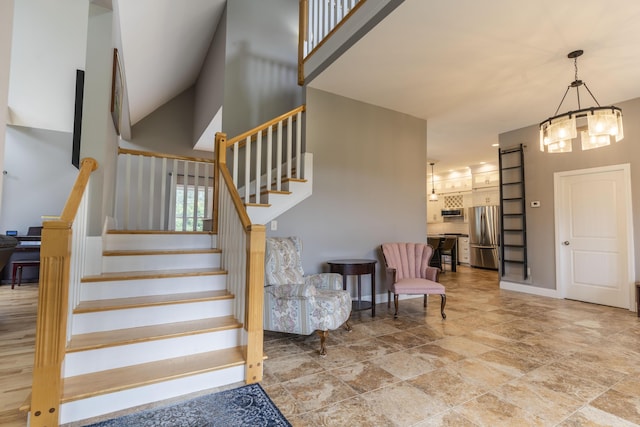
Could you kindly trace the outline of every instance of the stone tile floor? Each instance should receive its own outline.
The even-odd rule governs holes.
[[[499,289],[497,272],[460,267],[457,273],[447,272],[439,277],[447,289],[447,320],[442,320],[439,313],[440,297],[432,296],[425,312],[421,298],[400,301],[400,316],[396,321],[386,303],[377,305],[375,319],[366,311],[352,314],[352,333],[342,329],[330,332],[326,358],[318,357],[319,339],[315,334],[307,337],[265,331],[265,373],[262,386],[293,426],[640,426],[640,319],[631,311],[574,301],[548,298]]]

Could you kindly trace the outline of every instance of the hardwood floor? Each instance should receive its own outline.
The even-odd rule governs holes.
[[[24,403],[30,393],[32,380],[33,357],[35,337],[38,287],[38,283],[24,283],[12,290],[10,285],[4,284],[0,288],[0,425],[4,427],[25,427],[27,420],[27,414],[19,411],[19,407]]]

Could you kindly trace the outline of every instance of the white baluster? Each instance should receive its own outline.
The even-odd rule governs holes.
[[[129,212],[130,208],[129,203],[130,199],[131,177],[131,155],[125,154],[126,161],[125,172],[124,197],[124,211],[123,226],[125,230],[129,230]]]
[[[244,181],[245,195],[244,199],[246,204],[250,202],[250,195],[251,191],[250,184],[250,176],[251,168],[250,170],[251,152],[251,138],[250,136],[246,138],[245,147],[245,176]]]
[[[135,230],[139,229],[142,225],[142,211],[143,189],[143,178],[144,160],[144,156],[140,155],[138,157],[138,180],[137,184],[136,207],[136,217]]]
[[[282,126],[282,120],[278,124],[277,132],[276,163],[276,190],[281,192],[282,188],[281,184],[282,178],[282,135],[283,131]]]
[[[154,204],[155,189],[154,188],[156,179],[155,174],[155,169],[156,157],[150,157],[150,168],[149,191],[149,196],[147,208],[148,210],[148,230],[154,230],[153,224]]]
[[[261,175],[262,153],[262,130],[260,130],[257,135],[256,148],[256,170],[255,174],[256,188],[256,203],[260,203],[261,181]]]
[[[176,209],[176,196],[177,184],[178,162],[176,158],[173,161],[171,176],[170,187],[170,200],[169,207],[170,211],[169,216],[169,223],[168,230],[175,230]]]
[[[162,162],[162,170],[160,178],[161,180],[160,208],[160,229],[163,230],[168,229],[168,227],[165,228],[165,206],[166,192],[167,170],[167,159],[163,157]]]
[[[208,219],[212,218],[211,211],[209,196],[209,178],[210,166],[207,162],[204,166],[204,201],[205,205],[204,212],[204,218]],[[204,222],[203,224],[203,230],[204,228]]]
[[[287,169],[286,174],[287,178],[291,178],[292,174],[292,158],[293,160],[292,151],[292,130],[293,132],[292,125],[292,116],[289,116],[287,120],[287,147],[286,151],[287,163]]]
[[[187,204],[188,196],[188,187],[189,165],[190,161],[184,161],[183,164],[183,198],[182,221],[182,231],[186,231],[187,223],[187,212],[188,202]]]
[[[333,1],[329,0],[330,6],[329,4],[330,12],[330,17],[329,28],[332,29],[335,27],[336,23],[336,17],[338,20],[341,18],[337,17],[337,13],[335,5],[331,4],[332,2]]]
[[[296,178],[302,178],[301,165],[302,128],[302,112],[299,111],[297,114],[296,129]]]
[[[197,231],[198,214],[199,200],[199,163],[195,161],[194,166],[194,193],[193,226],[192,231]]]
[[[238,160],[239,144],[240,143],[236,142],[233,147],[232,153],[233,161],[233,180],[234,184],[238,189]]]
[[[267,149],[266,155],[267,159],[266,170],[267,175],[266,178],[266,187],[267,191],[271,190],[272,182],[272,141],[273,127],[269,126],[267,134]]]

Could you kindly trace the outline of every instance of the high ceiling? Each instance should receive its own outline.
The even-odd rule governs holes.
[[[613,104],[640,96],[640,0],[609,2],[599,0],[540,0],[524,2],[509,0],[467,0],[445,1],[407,0],[308,85],[312,87],[401,112],[427,120],[427,158],[436,162],[436,172],[497,160],[497,149],[490,145],[497,143],[499,133],[539,123],[554,113],[567,86],[574,79],[574,65],[566,56],[571,50],[582,49],[586,52],[578,61],[579,77],[587,83],[601,105]],[[189,0],[188,5],[172,0],[119,0],[118,4],[131,122],[135,123],[194,83],[211,40],[226,0]],[[563,105],[562,111],[576,108],[575,96],[570,95]],[[592,105],[582,93],[582,106]],[[537,140],[522,142],[537,145]]]
[[[621,0],[615,3],[598,0],[540,0],[523,2],[510,0],[479,1],[475,0],[439,1],[407,0],[314,80],[310,86],[427,120],[427,157],[436,162],[436,172],[475,165],[483,161],[496,162],[498,134],[538,123],[553,115],[568,85],[574,78],[574,64],[566,55],[573,50],[582,49],[586,52],[578,61],[579,78],[587,83],[601,105],[610,105],[640,96],[640,2],[636,0]],[[575,94],[567,95],[561,112],[576,109]],[[581,89],[582,107],[595,105]],[[537,146],[538,141],[522,141]]]

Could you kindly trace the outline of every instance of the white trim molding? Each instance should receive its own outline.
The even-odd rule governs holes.
[[[553,298],[560,299],[562,298],[557,290],[555,289],[542,288],[534,286],[518,283],[506,281],[500,281],[500,289],[519,292],[541,296]]]

